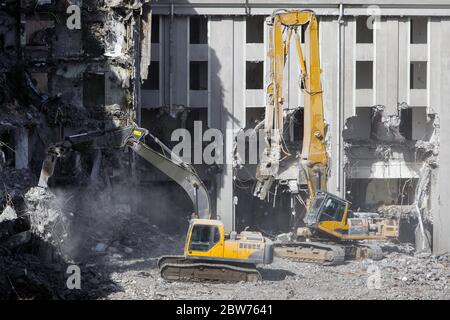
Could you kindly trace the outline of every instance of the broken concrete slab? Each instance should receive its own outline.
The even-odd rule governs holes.
[[[17,219],[17,217],[18,217],[16,212],[11,206],[7,205],[0,215],[0,223],[7,221],[11,221]]]

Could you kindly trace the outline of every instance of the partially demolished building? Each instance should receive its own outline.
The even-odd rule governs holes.
[[[0,179],[1,183],[0,204],[9,214],[1,216],[0,239],[3,249],[10,250],[30,239],[30,222],[31,233],[40,235],[48,240],[51,234],[47,228],[55,229],[56,221],[63,218],[56,212],[38,202],[53,199],[43,191],[34,190],[48,146],[63,139],[67,135],[114,128],[136,121],[136,112],[139,101],[141,81],[146,80],[149,58],[151,8],[143,1],[51,1],[7,1],[0,1]],[[111,203],[110,196],[100,205],[101,192],[110,193],[115,184],[123,182],[133,159],[127,154],[90,150],[84,156],[74,155],[58,167],[54,184],[56,188],[67,186],[78,187],[94,186],[99,202],[95,210],[99,214],[114,211],[103,204]],[[71,203],[65,198],[73,213],[81,208],[79,198]],[[49,239],[50,243],[64,243],[61,239]],[[68,237],[69,230],[58,234],[62,237]],[[120,212],[131,210],[122,205]],[[67,216],[74,215],[66,211]]]
[[[150,73],[152,77],[142,88],[142,125],[157,129],[156,134],[170,144],[171,128],[182,126],[192,128],[194,120],[202,121],[203,128],[208,127],[236,131],[252,127],[264,117],[265,96],[264,92],[268,69],[265,56],[267,47],[265,18],[277,9],[313,9],[319,17],[321,60],[325,116],[328,126],[326,136],[330,161],[328,190],[350,200],[354,210],[367,210],[417,219],[417,211],[426,228],[434,222],[434,252],[446,252],[450,248],[448,204],[446,197],[448,170],[445,165],[448,156],[446,139],[450,136],[441,125],[448,117],[446,106],[450,49],[448,33],[450,29],[450,7],[445,0],[422,1],[418,0],[374,1],[372,7],[359,0],[275,1],[255,0],[245,1],[169,0],[152,2],[153,17]],[[290,205],[274,196],[266,203],[251,197],[255,168],[248,164],[243,169],[229,163],[203,178],[209,182],[217,200],[216,210],[229,230],[247,226],[267,228],[265,221],[278,222],[281,212],[290,213]],[[299,68],[293,48],[287,68],[284,105],[292,109],[301,108],[303,99],[299,85]],[[301,112],[290,124],[291,142],[301,141]],[[224,149],[225,154],[233,153],[233,137],[228,137]]]
[[[351,0],[343,2],[332,0],[291,1],[241,0],[214,1],[198,0],[161,0],[157,1],[115,0],[16,1],[2,0],[0,4],[0,152],[1,209],[7,208],[7,216],[20,215],[26,205],[37,213],[43,208],[31,203],[40,193],[29,189],[37,184],[37,178],[47,146],[69,134],[117,127],[135,121],[172,147],[177,141],[170,141],[173,130],[186,127],[195,139],[194,121],[200,121],[203,127],[235,132],[253,127],[264,118],[267,39],[265,20],[276,8],[313,9],[319,17],[323,92],[327,133],[326,138],[330,161],[328,190],[351,201],[354,209],[404,217],[433,231],[435,253],[450,251],[450,204],[445,194],[448,186],[447,149],[449,134],[443,124],[449,117],[447,109],[450,59],[450,6],[443,0],[380,0],[368,8],[363,1]],[[54,183],[60,186],[68,184],[95,185],[94,192],[117,190],[114,196],[99,196],[91,211],[101,214],[116,212],[115,219],[132,210],[132,206],[155,213],[154,221],[173,224],[174,217],[190,217],[192,206],[175,184],[155,169],[145,166],[128,153],[91,151],[87,157],[76,156],[67,160],[72,165],[59,167]],[[280,195],[284,190],[274,190],[268,201],[260,201],[252,195],[255,166],[227,161],[217,165],[198,165],[198,172],[209,188],[214,210],[229,230],[250,226],[267,231],[286,231],[292,204]],[[300,145],[302,137],[302,112],[303,100],[298,79],[299,66],[292,50],[286,74],[285,103],[295,114],[289,126],[290,145]],[[120,186],[131,180],[138,184],[143,196],[131,200]],[[225,135],[224,153],[227,157],[234,152],[234,137]],[[5,234],[28,229],[19,225],[14,232],[9,228],[0,229],[0,240]],[[199,137],[192,144],[201,144]],[[137,169],[140,174],[128,175]]]

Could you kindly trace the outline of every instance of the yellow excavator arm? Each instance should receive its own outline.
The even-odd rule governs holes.
[[[257,170],[257,185],[254,194],[263,200],[277,177],[280,161],[288,154],[283,145],[284,117],[283,75],[292,36],[295,40],[300,68],[300,80],[303,84],[304,102],[304,135],[301,156],[301,162],[306,177],[310,199],[314,198],[316,190],[326,190],[326,179],[328,163],[326,148],[324,143],[325,125],[323,110],[323,106],[319,52],[318,19],[312,10],[277,11],[273,14],[268,25],[269,42],[268,47],[268,53],[270,81],[266,90],[267,94],[267,100],[265,120],[265,129],[266,147]],[[304,56],[300,38],[301,28],[306,26],[306,46],[309,51],[307,62]]]
[[[191,165],[183,161],[176,155],[156,137],[149,133],[146,129],[138,127],[135,123],[131,125],[121,128],[93,131],[65,137],[63,141],[54,144],[49,147],[47,151],[47,155],[43,163],[38,186],[48,189],[48,180],[53,175],[56,163],[59,158],[64,157],[67,152],[74,150],[97,149],[97,150],[129,148],[169,177],[181,186],[192,201],[194,209],[194,215],[200,218],[208,219],[211,218],[211,209],[208,190],[194,169]],[[143,141],[146,136],[149,137],[161,147],[162,151],[158,151],[145,144]]]

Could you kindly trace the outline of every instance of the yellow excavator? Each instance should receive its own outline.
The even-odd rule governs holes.
[[[304,226],[297,229],[295,241],[274,244],[275,256],[302,261],[333,265],[342,263],[346,259],[369,257],[376,260],[382,257],[381,247],[375,245],[361,242],[361,240],[382,240],[398,237],[398,226],[396,221],[380,219],[376,214],[353,213],[350,209],[350,202],[327,192],[328,159],[325,142],[325,122],[324,118],[319,51],[319,38],[318,21],[314,12],[309,10],[275,11],[267,23],[268,31],[268,53],[270,81],[266,90],[267,102],[265,110],[264,128],[266,145],[256,172],[257,183],[253,194],[264,201],[274,183],[288,185],[291,192],[296,197],[300,188],[298,179],[291,181],[283,175],[281,165],[285,159],[293,156],[287,151],[283,137],[286,111],[284,106],[283,87],[283,74],[290,47],[290,41],[294,36],[299,60],[301,87],[304,95],[303,122],[304,132],[303,143],[299,160],[300,164],[299,168],[306,182],[307,198],[302,201],[307,209],[303,220]],[[306,37],[305,46],[308,51],[305,59],[300,37],[302,28],[304,28]]]
[[[253,282],[263,280],[255,265],[270,264],[273,260],[273,251],[272,242],[264,237],[258,232],[243,231],[238,235],[235,231],[225,235],[223,223],[217,220],[194,219],[190,222],[183,256],[163,256],[158,261],[158,265],[162,278],[169,281],[203,281],[236,282],[244,281]]]
[[[68,136],[62,141],[54,144],[49,147],[43,163],[38,186],[45,188],[49,188],[49,179],[53,176],[58,159],[65,157],[73,151],[123,149],[129,148],[168,176],[182,187],[190,198],[193,204],[194,213],[188,231],[184,255],[180,256],[164,256],[159,259],[158,264],[162,278],[171,281],[209,281],[232,282],[247,281],[251,282],[261,280],[261,275],[255,266],[259,264],[270,264],[273,259],[273,249],[271,240],[264,237],[258,232],[243,231],[239,234],[232,232],[226,235],[223,223],[212,218],[208,191],[193,167],[189,164],[184,162],[156,137],[152,135],[145,129],[133,124],[125,127],[94,131]],[[161,151],[156,150],[144,143],[145,137],[149,137],[161,147]]]

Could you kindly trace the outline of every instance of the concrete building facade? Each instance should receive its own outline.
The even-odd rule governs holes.
[[[237,130],[254,126],[255,121],[263,119],[265,102],[267,33],[264,21],[276,9],[313,9],[319,17],[320,47],[325,116],[327,123],[327,144],[330,161],[328,191],[347,198],[359,207],[408,206],[418,204],[424,217],[433,223],[434,252],[442,253],[450,250],[450,200],[445,196],[448,185],[450,152],[447,146],[450,133],[444,124],[449,117],[448,104],[450,97],[450,4],[444,0],[376,0],[369,7],[364,1],[310,0],[305,1],[231,0],[217,1],[195,0],[151,1],[153,11],[150,77],[142,86],[140,111],[143,126],[156,122],[164,107],[172,114],[177,110],[188,110],[191,120],[203,120],[206,127]],[[215,211],[225,223],[228,230],[239,228],[239,204],[242,200],[237,191],[236,181],[241,174],[230,162],[208,179],[214,182]],[[303,96],[299,83],[299,67],[294,48],[290,54],[285,76],[285,106],[292,109],[303,106]],[[224,154],[232,153],[233,138],[225,140]],[[425,183],[426,197],[417,191]],[[422,178],[425,170],[428,177]],[[251,180],[251,174],[244,179]]]

